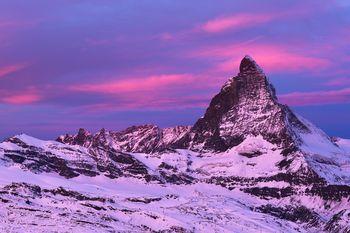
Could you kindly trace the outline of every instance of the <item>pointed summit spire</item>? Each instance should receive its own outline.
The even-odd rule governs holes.
[[[245,56],[242,60],[240,66],[240,71],[237,76],[230,78],[228,82],[222,87],[220,91],[211,101],[203,117],[198,120],[194,125],[191,131],[193,137],[191,143],[192,149],[206,150],[223,151],[238,145],[246,139],[248,135],[261,135],[265,140],[282,148],[292,148],[299,143],[297,134],[293,131],[291,127],[296,127],[300,129],[308,129],[297,117],[295,117],[290,109],[283,105],[279,104],[275,94],[275,90],[257,63],[249,56]]]
[[[262,69],[260,67],[251,56],[247,55],[241,60],[240,67],[240,69],[239,67],[241,73],[246,72],[258,72],[263,73]]]

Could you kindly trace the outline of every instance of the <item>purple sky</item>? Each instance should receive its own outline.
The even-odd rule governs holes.
[[[264,1],[234,0],[195,0],[187,1],[155,0],[135,1],[89,0],[80,1],[62,0],[37,0],[33,1],[15,0],[0,0],[0,139],[22,132],[45,139],[55,138],[59,134],[75,132],[80,126],[95,131],[103,127],[112,130],[118,130],[134,124],[153,123],[162,127],[180,124],[184,125],[193,124],[203,113],[211,98],[228,78],[237,74],[239,61],[246,54],[253,56],[276,87],[280,100],[290,105],[297,112],[314,122],[329,134],[350,138],[350,0],[320,0],[268,0]]]

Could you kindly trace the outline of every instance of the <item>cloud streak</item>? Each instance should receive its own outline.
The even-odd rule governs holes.
[[[136,92],[150,92],[148,91],[156,92],[166,88],[180,87],[187,84],[194,82],[195,78],[194,76],[187,74],[167,74],[165,75],[159,75],[151,76],[144,78],[133,78],[108,82],[100,84],[84,84],[72,86],[69,89],[76,91],[91,92],[105,93],[114,94]]]
[[[294,92],[286,94],[279,95],[279,97],[280,101],[288,105],[295,106],[301,106],[320,105],[333,104],[346,103],[350,103],[350,88],[344,88],[346,89],[334,90],[324,91],[302,92]]]
[[[13,64],[15,65],[3,66],[5,67],[0,67],[0,78],[4,77],[10,74],[18,71],[22,69],[28,65],[22,64]]]
[[[346,86],[350,85],[350,78],[336,78],[334,79],[330,80],[324,84],[327,86]]]
[[[283,71],[286,72],[298,72],[302,71],[317,72],[328,67],[332,64],[329,60],[302,53],[297,53],[289,50],[287,46],[268,44],[264,43],[262,44],[254,42],[255,43],[229,45],[223,46],[215,46],[210,48],[206,48],[192,52],[190,56],[201,59],[202,58],[209,58],[217,62],[216,69],[223,71],[232,71],[233,68],[238,66],[241,59],[244,55],[251,55],[262,67],[268,71],[275,72]]]
[[[88,111],[102,111],[123,110],[152,109],[162,110],[169,109],[181,109],[193,107],[205,107],[210,99],[208,94],[201,94],[193,95],[192,91],[199,90],[207,88],[208,82],[200,83],[207,78],[205,77],[198,77],[194,75],[186,74],[164,74],[162,75],[153,75],[142,78],[132,78],[120,80],[111,80],[111,81],[99,84],[85,84],[75,85],[68,87],[69,90],[75,92],[86,92],[92,94],[96,94],[104,96],[105,102],[85,106],[84,109]],[[193,90],[188,92],[187,90],[190,88]],[[183,91],[183,95],[179,93]]]
[[[0,98],[0,102],[7,104],[19,105],[23,105],[32,104],[37,102],[41,100],[41,98],[38,94],[32,93],[22,93],[20,94],[15,94]]]
[[[258,25],[268,22],[276,18],[278,16],[274,14],[258,14],[240,13],[242,14],[238,14],[230,16],[216,18],[208,21],[200,26],[201,30],[202,30],[208,33],[217,33],[222,32],[228,30],[236,30],[244,28],[246,28]]]

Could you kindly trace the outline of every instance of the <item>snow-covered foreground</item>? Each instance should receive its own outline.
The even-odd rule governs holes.
[[[59,167],[49,166],[46,162],[54,163],[58,159],[66,160],[69,169],[95,169],[95,159],[85,147],[67,145],[52,141],[42,141],[26,135],[20,135],[0,144],[0,203],[0,229],[4,232],[318,232],[327,225],[334,215],[350,207],[347,193],[338,200],[324,198],[320,195],[311,194],[305,191],[315,186],[287,179],[279,179],[280,174],[287,174],[291,171],[298,171],[307,166],[306,160],[295,160],[288,169],[279,167],[278,164],[285,159],[278,148],[260,137],[249,137],[240,145],[222,153],[200,153],[187,150],[175,150],[164,153],[147,154],[141,153],[129,153],[134,160],[126,162],[143,164],[147,173],[158,178],[151,181],[145,180],[144,176],[130,174],[111,179],[102,172],[87,176],[86,170],[80,175],[67,179],[59,169],[68,169],[64,166]],[[36,164],[50,169],[42,171]],[[345,139],[339,139],[344,146],[348,143]],[[178,178],[169,177],[169,174],[178,174]],[[339,195],[338,190],[332,195]]]
[[[101,176],[92,178],[79,177],[68,180],[51,174],[36,174],[24,171],[15,167],[5,167],[0,170],[1,183],[0,228],[2,232],[139,232],[157,231],[182,232],[274,232],[278,229],[285,232],[295,232],[306,231],[294,223],[278,219],[266,214],[252,211],[251,206],[256,203],[246,194],[240,191],[231,191],[216,185],[201,183],[190,185],[169,185],[147,184],[131,178],[124,178],[113,180]],[[71,190],[87,197],[83,198],[69,193]]]

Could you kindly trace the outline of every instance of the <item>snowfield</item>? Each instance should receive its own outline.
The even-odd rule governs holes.
[[[44,173],[27,170],[23,165],[5,160],[4,151],[26,150],[32,146],[49,152],[56,157],[73,161],[84,157],[86,162],[93,162],[87,155],[88,151],[84,147],[67,145],[52,141],[42,141],[26,135],[20,135],[16,137],[26,144],[25,148],[9,142],[0,143],[0,155],[2,159],[0,173],[0,199],[1,231],[6,232],[151,232],[319,232],[319,228],[301,220],[295,222],[266,213],[262,207],[274,206],[282,209],[291,205],[305,206],[318,213],[320,219],[329,220],[337,213],[350,207],[347,197],[337,201],[326,201],[319,197],[311,196],[304,193],[306,186],[300,185],[293,185],[297,192],[283,198],[266,195],[259,197],[243,190],[247,188],[260,190],[271,189],[276,192],[290,188],[292,185],[288,181],[264,180],[248,182],[243,180],[273,176],[281,172],[277,165],[284,158],[276,147],[260,137],[249,137],[238,146],[222,153],[200,153],[187,150],[175,150],[170,153],[158,153],[154,154],[132,153],[134,157],[145,165],[151,174],[159,175],[159,166],[164,163],[180,172],[186,172],[197,180],[190,184],[175,184],[169,183],[161,184],[157,181],[151,182],[132,177],[123,177],[111,179],[101,174],[93,177],[81,175],[68,180],[55,172]],[[239,178],[232,187],[209,181],[213,177]],[[259,156],[245,156],[260,150]],[[343,151],[348,148],[338,147]],[[338,140],[346,144],[344,139]],[[327,210],[326,205],[332,206]]]
[[[163,186],[156,184],[147,184],[134,179],[124,179],[112,180],[101,176],[92,178],[80,177],[68,180],[51,174],[35,174],[23,171],[19,168],[13,167],[4,167],[0,173],[2,191],[7,186],[16,184],[17,195],[13,196],[11,194],[1,195],[1,200],[10,199],[10,203],[3,203],[0,207],[1,224],[0,228],[2,232],[96,232],[115,232],[156,231],[179,229],[184,232],[249,232],[253,231],[260,232],[273,232],[277,229],[292,232],[299,232],[304,230],[296,224],[280,220],[266,214],[251,211],[251,205],[256,203],[249,203],[249,195],[239,191],[231,191],[215,185],[202,183],[190,185],[169,185]],[[66,190],[79,192],[81,195],[108,200],[103,202],[99,200],[78,200],[74,197],[57,194],[47,193],[39,195],[31,192],[28,187],[20,187],[23,183],[38,186],[42,189],[51,190],[60,188]]]

